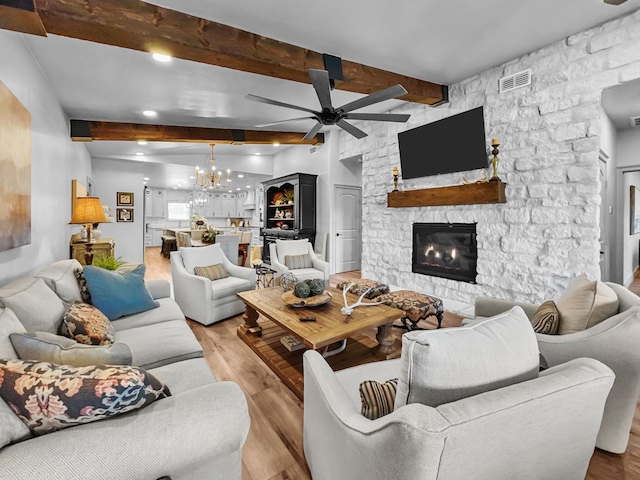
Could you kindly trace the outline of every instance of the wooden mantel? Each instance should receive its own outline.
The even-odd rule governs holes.
[[[499,203],[506,203],[505,189],[506,184],[501,181],[488,181],[490,182],[466,184],[460,185],[425,189],[402,191],[393,191],[388,193],[388,207],[395,208],[429,206],[460,205],[465,205]]]

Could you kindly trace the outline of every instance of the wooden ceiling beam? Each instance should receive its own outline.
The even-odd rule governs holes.
[[[43,36],[47,36],[45,28],[35,8],[34,0],[0,0],[0,29],[2,29]]]
[[[310,83],[308,68],[325,69],[323,54],[229,26],[136,0],[35,0],[35,7],[48,33],[141,51],[166,54],[172,57],[304,83]],[[447,87],[429,82],[349,61],[342,60],[344,79],[335,83],[337,89],[363,94],[368,94],[400,83],[408,92],[401,100],[432,105],[436,105],[447,101]]]
[[[127,123],[75,120],[70,120],[70,134],[73,141],[90,142],[95,140],[118,141],[142,141],[177,142],[231,144],[268,144],[279,143],[283,145],[316,145],[324,143],[324,135],[320,133],[310,140],[302,140],[306,133],[253,130],[242,130],[215,128],[173,126]]]

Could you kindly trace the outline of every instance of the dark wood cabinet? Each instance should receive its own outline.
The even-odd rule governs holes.
[[[317,175],[300,173],[296,173],[263,182],[264,192],[264,226],[261,231],[263,238],[263,261],[269,262],[269,244],[275,242],[276,239],[293,239],[308,238],[313,245],[315,240],[316,224],[316,187]]]

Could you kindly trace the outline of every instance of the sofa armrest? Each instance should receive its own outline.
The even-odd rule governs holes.
[[[255,269],[247,267],[239,266],[232,263],[225,257],[225,267],[230,276],[235,277],[242,278],[249,281],[254,286],[256,282],[256,273]]]
[[[245,396],[238,386],[231,382],[220,382],[202,386],[155,402],[146,408],[104,420],[62,430],[5,447],[0,452],[0,479],[6,480],[61,479],[70,480],[91,478],[101,480],[157,479],[167,475],[173,480],[188,479],[192,480],[241,478],[241,450],[248,433],[250,421]]]
[[[207,318],[209,309],[211,308],[212,288],[212,282],[207,278],[190,274],[185,269],[179,252],[171,252],[171,268],[173,283],[174,297],[180,308],[186,317],[191,318]]]
[[[325,261],[318,258],[310,244],[309,247],[309,255],[312,263],[312,267],[323,272],[325,282],[328,286],[330,278],[330,267],[329,263]]]
[[[516,306],[520,306],[530,320],[532,319],[539,306],[535,304],[496,299],[488,297],[478,296],[475,301],[475,317],[491,317],[505,312]]]
[[[153,280],[148,280],[145,282],[147,287],[151,294],[153,299],[156,300],[162,298],[167,298],[171,296],[171,284],[166,280],[157,279]]]

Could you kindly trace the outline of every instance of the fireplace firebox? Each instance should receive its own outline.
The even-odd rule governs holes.
[[[414,223],[413,228],[413,245],[412,272],[472,283],[476,283],[477,265],[476,224],[446,223]]]

